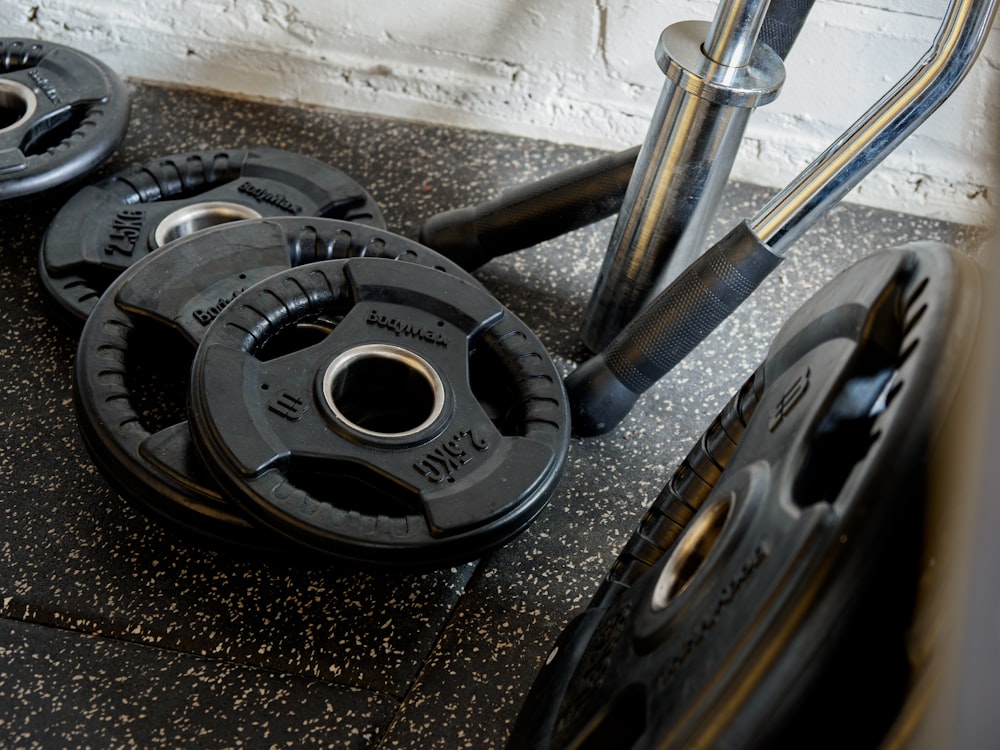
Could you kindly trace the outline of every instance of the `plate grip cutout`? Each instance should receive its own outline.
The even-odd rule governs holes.
[[[880,434],[876,423],[903,384],[899,376],[900,367],[918,344],[918,340],[907,336],[906,314],[919,298],[927,283],[920,285],[907,303],[905,292],[911,288],[915,269],[910,264],[902,264],[874,301],[862,326],[856,347],[845,364],[820,413],[792,488],[792,497],[799,508],[836,500],[853,469],[863,461]],[[915,317],[920,317],[923,307],[917,309]]]

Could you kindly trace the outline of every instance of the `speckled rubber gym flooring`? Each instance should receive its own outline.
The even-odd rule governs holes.
[[[366,571],[313,560],[275,560],[214,547],[149,519],[114,492],[84,451],[73,410],[71,378],[77,340],[50,316],[36,270],[41,236],[67,194],[0,208],[0,401],[0,745],[7,747],[265,747],[502,748],[527,690],[559,631],[589,599],[643,512],[695,440],[764,356],[771,339],[787,317],[837,272],[872,251],[916,240],[947,240],[973,252],[973,231],[958,226],[841,203],[805,235],[746,305],[646,395],[622,425],[604,437],[572,440],[564,476],[541,516],[520,536],[484,560],[434,572]],[[514,137],[321,110],[287,107],[132,82],[132,122],[125,142],[97,177],[159,156],[193,150],[269,145],[305,154],[343,169],[375,197],[391,231],[416,239],[422,220],[442,210],[481,202],[507,189],[593,158],[598,151]],[[586,356],[576,333],[612,227],[610,219],[527,250],[494,259],[475,273],[484,285],[536,332],[564,375]],[[774,191],[732,183],[711,232],[714,238],[761,206]]]

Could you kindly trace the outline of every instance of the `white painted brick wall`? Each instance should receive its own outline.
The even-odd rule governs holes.
[[[640,143],[664,79],[652,57],[662,28],[679,20],[712,19],[717,3],[706,0],[589,0],[440,0],[434,4],[380,0],[299,0],[295,3],[272,0],[2,0],[0,18],[4,36],[33,37],[74,46],[100,57],[126,77],[216,89],[248,96],[424,120],[618,149]],[[819,0],[787,62],[787,83],[777,101],[754,112],[733,174],[736,178],[775,188],[783,186],[912,67],[931,43],[947,0]],[[1000,114],[997,90],[1000,37],[994,30],[977,65],[957,93],[848,197],[853,201],[950,220],[983,222],[994,213],[996,139],[990,126]]]

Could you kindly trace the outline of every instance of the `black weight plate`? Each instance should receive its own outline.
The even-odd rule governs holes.
[[[57,310],[79,327],[101,294],[122,271],[167,242],[197,230],[236,220],[276,216],[315,216],[353,221],[385,229],[385,221],[374,199],[343,171],[310,157],[276,148],[261,147],[248,150],[230,149],[174,154],[130,167],[81,189],[62,206],[45,233],[39,251],[39,275]]]
[[[123,495],[148,513],[205,537],[237,545],[260,546],[273,544],[272,535],[263,533],[220,493],[215,483],[203,469],[191,446],[185,413],[188,371],[196,346],[216,314],[248,286],[284,269],[322,259],[368,255],[434,267],[472,281],[472,277],[453,263],[414,242],[374,227],[332,219],[312,218],[272,218],[228,223],[187,236],[142,259],[119,276],[100,298],[82,330],[75,363],[74,398],[81,432],[87,449],[106,478]]]
[[[102,62],[78,50],[48,42],[5,38],[0,40],[0,202],[34,195],[81,180],[103,163],[121,143],[128,126],[130,102],[124,85],[116,73]]]
[[[763,363],[700,440],[646,515],[587,610],[572,621],[532,687],[510,739],[510,748],[836,747],[877,745],[907,689],[904,637],[916,585],[926,461],[975,340],[981,296],[981,272],[974,262],[940,245],[924,244],[875,254],[855,264],[820,290],[782,327]]]
[[[569,435],[567,403],[558,372],[541,343],[525,325],[483,289],[446,274],[370,257],[312,264],[277,274],[252,288],[221,312],[201,343],[192,366],[189,405],[191,431],[200,454],[230,496],[262,522],[321,553],[364,564],[445,565],[476,558],[511,539],[536,517],[555,489],[565,461]],[[335,329],[316,343],[275,357],[265,356],[265,344],[285,329],[318,317],[338,319]]]

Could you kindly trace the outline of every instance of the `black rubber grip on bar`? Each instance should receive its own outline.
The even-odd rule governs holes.
[[[814,3],[814,0],[773,0],[769,5],[763,21],[758,41],[765,43],[783,59],[787,57]]]
[[[686,356],[713,331],[744,301],[781,261],[754,233],[745,220],[695,261],[628,324],[624,330],[601,352],[579,366],[565,380],[571,407],[574,435],[585,436],[604,434],[614,428],[628,413],[639,397]]]
[[[615,214],[620,209],[639,150],[638,145],[628,150],[610,154],[507,191],[496,198],[479,205],[451,210],[431,216],[422,225],[419,239],[421,243],[439,252],[468,270],[473,270],[495,257],[531,246]]]

